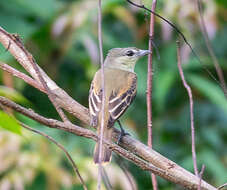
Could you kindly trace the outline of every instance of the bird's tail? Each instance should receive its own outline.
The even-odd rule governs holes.
[[[99,163],[110,162],[112,154],[112,151],[105,146],[103,142],[102,144],[103,146],[101,148],[101,159],[99,160],[100,141],[96,143],[94,151],[94,155],[93,158],[95,163]],[[111,142],[112,138],[112,135],[113,129],[111,128],[104,127],[103,135],[103,139],[104,139]],[[98,127],[98,130],[99,138],[101,133],[99,128],[101,127]]]

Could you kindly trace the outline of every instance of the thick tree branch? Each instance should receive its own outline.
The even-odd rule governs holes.
[[[155,174],[160,176],[172,182],[183,186],[188,189],[197,189],[199,182],[199,178],[153,150],[139,141],[129,136],[124,136],[119,144],[124,148],[122,148],[115,144],[103,140],[104,144],[112,150],[123,157],[131,161],[140,167],[145,170],[151,171]],[[90,130],[83,128],[77,126],[70,123],[65,123],[55,120],[46,118],[41,116],[10,101],[3,97],[0,97],[0,102],[4,105],[13,109],[49,127],[60,129],[66,131],[73,133],[78,136],[82,136],[88,138],[90,138],[97,141],[97,135]],[[42,75],[48,86],[52,91],[55,95],[56,100],[62,108],[71,113],[77,118],[81,121],[87,125],[89,125],[89,121],[90,121],[88,109],[83,106],[74,100],[64,91],[60,88],[40,69]],[[34,79],[42,85],[39,80],[36,73],[32,67],[28,57],[32,55],[21,45],[21,43],[15,35],[11,35],[1,28],[0,29],[0,41],[11,53],[19,62],[31,75]],[[201,190],[215,190],[216,188],[201,180]],[[116,141],[118,138],[120,133],[118,129],[114,129],[113,139]]]

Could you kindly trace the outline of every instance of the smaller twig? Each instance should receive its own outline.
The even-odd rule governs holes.
[[[21,122],[18,122],[22,125],[21,126],[31,131],[43,136],[44,137],[50,140],[51,141],[63,151],[66,155],[66,156],[71,163],[74,171],[75,173],[79,178],[79,180],[83,187],[83,189],[88,190],[84,181],[80,174],[80,173],[77,166],[76,165],[68,151],[64,148],[64,146],[59,143],[50,136],[42,132],[35,129],[31,128],[25,124]]]
[[[54,106],[56,110],[64,122],[70,122],[67,118],[63,111],[55,100],[54,94],[51,91],[43,77],[40,71],[38,66],[37,65],[37,64],[31,55],[30,54],[29,58],[31,62],[33,68],[38,76],[39,79],[43,86],[47,92],[47,94],[50,100]]]
[[[101,172],[102,170],[102,178],[105,186],[107,190],[112,190],[113,188],[111,184],[108,176],[106,171],[104,167],[103,166]]]
[[[190,107],[190,113],[191,127],[191,131],[192,149],[192,154],[194,170],[196,176],[198,176],[197,162],[196,159],[195,140],[195,133],[194,124],[193,103],[193,99],[192,92],[190,87],[187,83],[184,77],[184,75],[181,62],[180,49],[180,43],[181,42],[177,41],[177,53],[178,67],[180,76],[184,86],[186,89],[189,97]]]
[[[48,86],[42,75],[40,70],[37,64],[31,54],[29,56],[28,54],[28,59],[29,59],[31,64],[37,75],[41,83],[46,91],[48,96],[50,100],[54,106],[56,110],[64,122],[70,122],[67,118],[63,111],[55,100],[54,94],[52,92]]]
[[[14,76],[19,78],[23,80],[30,85],[45,93],[46,93],[46,91],[40,83],[34,80],[34,79],[27,75],[19,71],[8,65],[4,63],[0,62],[0,68],[5,71],[13,75]]]
[[[219,190],[227,186],[227,183],[226,183],[222,185],[217,188]]]
[[[128,170],[123,161],[121,157],[117,156],[117,158],[115,159],[117,163],[122,170],[129,182],[132,190],[138,190],[135,180],[131,174]]]
[[[199,181],[198,190],[201,190],[201,183],[203,174],[205,169],[205,165],[203,163],[201,171],[199,174]]]
[[[202,7],[201,0],[197,0],[197,4],[198,10],[200,17],[200,28],[204,38],[205,42],[207,48],[214,65],[215,69],[217,74],[222,88],[225,96],[227,99],[227,89],[223,73],[221,68],[218,62],[218,60],[215,54],[209,38],[207,30],[204,19],[202,11]]]

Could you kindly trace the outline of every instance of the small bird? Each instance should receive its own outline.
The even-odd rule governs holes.
[[[104,120],[103,139],[110,141],[112,140],[113,125],[126,110],[132,102],[136,95],[137,83],[137,76],[134,70],[135,65],[137,61],[140,57],[145,56],[151,52],[148,50],[141,50],[132,46],[127,48],[115,48],[110,50],[104,62],[104,84],[105,82],[104,90],[105,94],[104,111]],[[96,73],[91,84],[89,95],[89,108],[91,120],[91,126],[97,127],[97,132],[100,138],[102,110],[101,112],[102,102],[102,94],[101,69],[99,69]],[[97,163],[109,162],[111,158],[111,150],[104,146],[102,147],[101,160],[99,160],[99,147],[100,143],[98,142],[95,147],[94,152],[94,162]]]

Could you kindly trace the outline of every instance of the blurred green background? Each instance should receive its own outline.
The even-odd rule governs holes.
[[[33,55],[37,62],[56,83],[80,103],[87,106],[89,86],[93,76],[99,67],[99,57],[97,37],[97,0],[0,0],[0,25],[10,33],[16,33],[20,35],[26,47]],[[156,19],[154,41],[158,50],[154,52],[153,78],[153,127],[154,149],[193,173],[191,150],[191,138],[188,96],[181,82],[177,68],[176,55],[176,43],[177,35],[172,28],[159,19]],[[14,120],[0,110],[0,190],[17,189],[78,190],[82,188],[63,152],[50,142],[40,136],[20,128]],[[206,167],[203,178],[217,187],[227,181],[227,102],[218,84],[214,81],[191,53],[187,45],[182,45],[181,52],[184,70],[186,79],[192,87],[195,107],[196,146],[199,170],[204,163]],[[149,14],[130,5],[123,0],[103,0],[103,38],[104,56],[110,48],[135,46],[141,49],[147,49],[148,43]],[[208,54],[199,26],[199,15],[197,9],[196,1],[184,0],[179,1],[175,0],[171,1],[158,0],[156,12],[175,23],[180,28],[194,48],[204,65],[217,78],[212,61]],[[55,138],[58,142],[62,143],[71,154],[87,184],[89,189],[96,189],[97,169],[92,162],[92,154],[94,145],[92,141],[60,131],[47,128],[15,112],[16,117],[30,126],[43,131]],[[203,1],[203,13],[209,37],[225,76],[227,72],[227,21],[227,0]],[[36,111],[46,117],[59,118],[55,110],[45,95],[32,87],[0,70],[0,94]],[[146,82],[147,58],[142,58],[135,68],[138,75],[138,92],[135,101],[124,115],[121,120],[127,131],[133,136],[145,143],[147,138],[146,119]],[[119,167],[119,159],[115,154],[112,161],[106,168],[113,189],[131,189],[125,173]],[[129,162],[121,160],[132,175],[139,190],[152,189],[150,175]],[[0,45],[0,60],[20,70],[24,71],[14,59]],[[182,188],[158,177],[159,186],[161,190],[178,189]],[[151,0],[141,0],[147,7],[151,7]],[[69,116],[76,124],[78,120]]]

